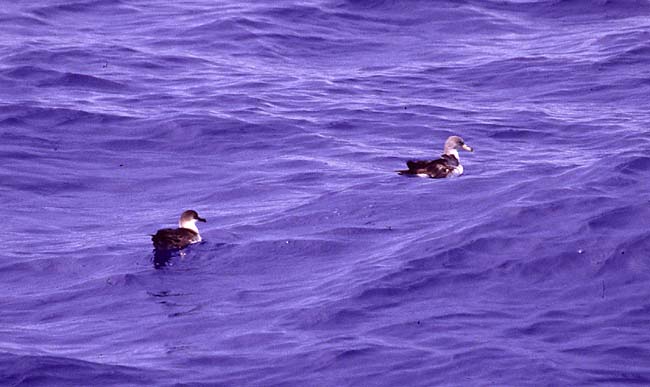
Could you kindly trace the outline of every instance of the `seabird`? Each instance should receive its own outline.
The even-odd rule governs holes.
[[[192,210],[187,210],[182,213],[179,220],[179,228],[174,229],[168,228],[158,230],[156,234],[152,235],[153,244],[156,251],[165,251],[178,250],[186,247],[191,244],[199,242],[202,240],[196,225],[196,221],[206,222],[206,219],[200,217],[196,211]]]
[[[408,169],[404,170],[398,170],[397,172],[402,175],[406,175],[435,178],[443,178],[462,175],[463,171],[463,167],[460,163],[458,149],[463,149],[473,153],[473,148],[467,145],[461,137],[453,135],[446,140],[444,147],[444,151],[440,158],[435,160],[411,160],[407,161],[407,165]]]

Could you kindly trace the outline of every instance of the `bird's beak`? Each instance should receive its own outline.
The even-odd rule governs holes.
[[[473,148],[465,144],[463,144],[462,147],[464,150],[471,152],[473,152]]]
[[[205,218],[197,217],[197,220],[203,222],[207,222]]]

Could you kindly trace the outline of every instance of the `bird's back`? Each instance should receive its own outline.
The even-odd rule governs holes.
[[[180,228],[174,229],[168,228],[158,230],[156,234],[152,235],[152,241],[156,250],[170,250],[181,249],[193,243],[200,241],[198,233],[197,233],[192,230],[184,228]]]
[[[434,160],[419,160],[415,161],[411,160],[407,161],[408,170],[401,170],[397,172],[404,175],[425,175],[434,178],[444,178],[450,175],[459,164],[458,160],[454,157],[449,155],[442,155],[441,158]]]

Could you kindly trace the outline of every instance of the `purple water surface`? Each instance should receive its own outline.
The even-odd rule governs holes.
[[[15,386],[535,386],[650,385],[650,4],[646,1],[407,1],[315,0],[268,3],[249,1],[37,0],[5,3],[0,11],[0,190],[3,248],[0,257],[0,385]],[[209,220],[200,226],[205,241],[156,270],[149,233],[175,224],[182,210],[193,208]],[[406,178],[393,173],[409,158],[436,158],[450,134],[460,134],[476,152],[461,154],[465,176],[444,180]]]

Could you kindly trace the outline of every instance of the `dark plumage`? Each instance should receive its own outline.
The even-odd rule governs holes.
[[[179,220],[179,228],[174,229],[168,228],[158,230],[152,237],[154,248],[158,251],[165,251],[182,249],[193,243],[201,242],[201,237],[195,224],[197,221],[206,222],[206,219],[200,217],[196,211],[192,210],[186,210],[181,216]]]
[[[166,250],[181,249],[193,243],[200,241],[199,234],[191,230],[182,228],[174,229],[170,228],[158,230],[152,237],[154,248],[158,250]]]
[[[447,155],[443,154],[440,159],[432,160],[423,160],[415,161],[409,160],[407,163],[408,170],[403,170],[399,171],[400,174],[409,175],[425,174],[432,178],[444,178],[450,175],[454,170],[454,169],[460,165],[458,160],[452,155]]]
[[[473,153],[472,148],[465,144],[463,139],[458,136],[451,136],[445,141],[444,152],[439,159],[431,160],[410,160],[406,162],[408,169],[404,170],[398,170],[397,172],[402,175],[419,176],[434,178],[444,178],[463,174],[463,167],[460,163],[457,149],[463,149]]]

